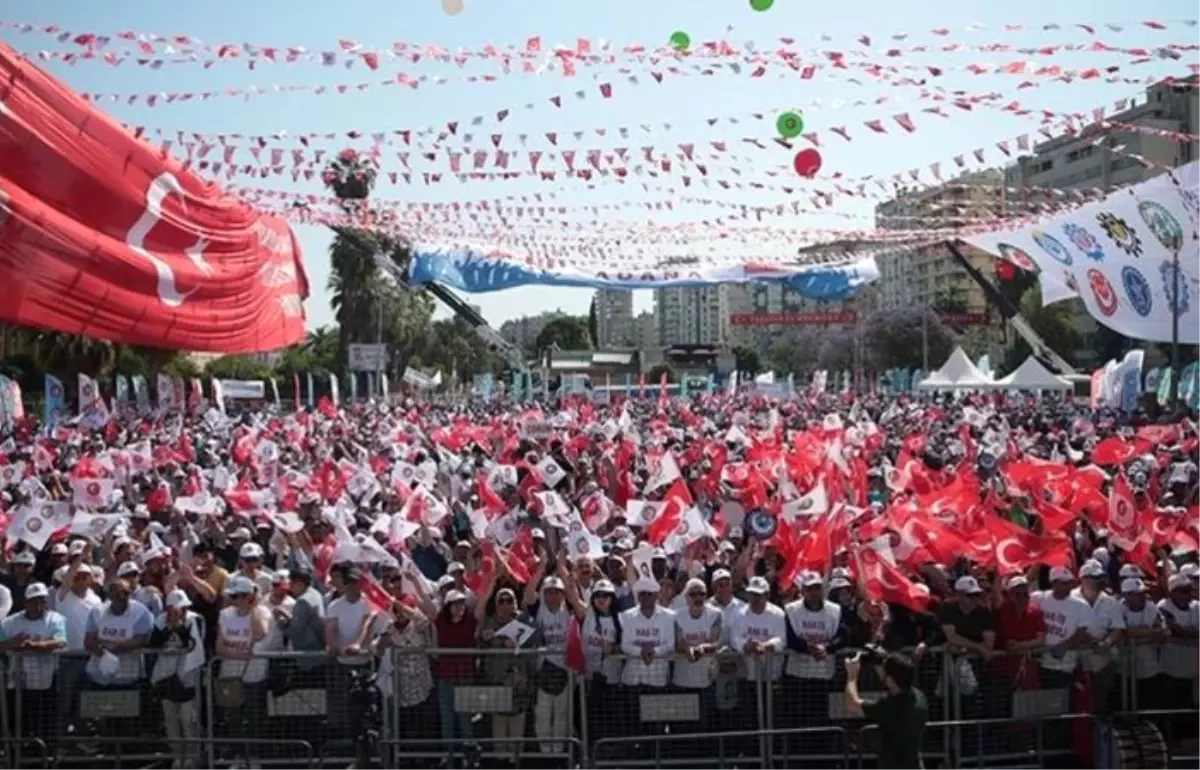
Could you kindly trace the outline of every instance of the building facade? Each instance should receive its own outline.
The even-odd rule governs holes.
[[[724,346],[729,340],[730,285],[658,289],[654,295],[654,313],[658,326],[658,346],[693,345]]]
[[[611,289],[599,289],[594,296],[596,323],[597,347],[601,349],[632,347],[636,345],[636,332],[633,313],[633,292],[629,290]]]
[[[508,321],[503,323],[498,330],[501,337],[510,343],[524,350],[532,347],[537,337],[549,322],[558,318],[566,317],[567,313],[556,310],[541,313],[534,316],[526,316]]]

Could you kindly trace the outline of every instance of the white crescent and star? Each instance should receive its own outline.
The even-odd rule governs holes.
[[[157,274],[157,295],[161,303],[172,308],[179,307],[196,289],[183,293],[178,290],[175,273],[170,264],[160,257],[149,252],[145,246],[145,240],[151,230],[163,217],[162,204],[170,193],[183,197],[184,191],[178,180],[171,173],[163,173],[151,182],[146,194],[146,205],[141,216],[127,232],[126,243],[132,251],[149,261]],[[184,252],[191,262],[206,275],[212,274],[212,268],[204,261],[203,250],[209,243],[201,236],[195,244]]]

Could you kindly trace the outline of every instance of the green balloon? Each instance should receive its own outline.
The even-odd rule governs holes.
[[[685,31],[676,31],[670,35],[670,45],[678,51],[685,51],[690,47],[691,41],[690,37]]]
[[[785,138],[791,139],[801,135],[804,129],[804,123],[802,118],[799,114],[792,112],[787,112],[782,114],[778,117],[776,126],[779,134]]]
[[[775,0],[750,0],[750,5],[753,10],[761,12],[766,11],[772,8]]]

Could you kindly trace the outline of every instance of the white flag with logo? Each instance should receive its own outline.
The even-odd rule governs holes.
[[[681,476],[678,465],[672,453],[668,451],[658,457],[647,459],[650,475],[643,490],[643,494],[649,494],[660,488],[669,484]]]
[[[121,514],[95,514],[85,511],[77,511],[74,516],[69,531],[71,535],[79,535],[99,541],[103,539],[112,529],[120,524],[125,517]]]
[[[78,507],[97,509],[106,507],[110,504],[116,481],[112,479],[90,478],[76,478],[71,481],[74,502]]]
[[[44,503],[24,505],[17,509],[8,533],[10,541],[21,540],[32,546],[37,550],[42,550],[54,532],[71,524],[70,504],[63,502],[55,503],[45,502]]]
[[[562,480],[566,478],[566,473],[552,457],[546,457],[539,462],[537,466],[537,471],[545,486],[552,489],[556,487]]]

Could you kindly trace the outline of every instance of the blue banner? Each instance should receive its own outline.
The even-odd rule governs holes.
[[[634,269],[624,270],[588,269],[565,265],[555,269],[535,269],[525,266],[520,259],[502,252],[487,253],[468,249],[433,250],[417,248],[414,253],[408,278],[410,284],[418,285],[435,282],[471,293],[498,291],[528,285],[543,285],[568,287],[631,289],[650,289],[755,282],[780,283],[809,299],[828,300],[845,298],[878,279],[879,273],[873,256],[840,266],[813,265],[809,266],[755,264],[688,266],[677,269]]]
[[[43,424],[47,432],[58,426],[61,421],[66,409],[65,390],[63,383],[55,376],[47,374],[44,377],[44,407]]]

